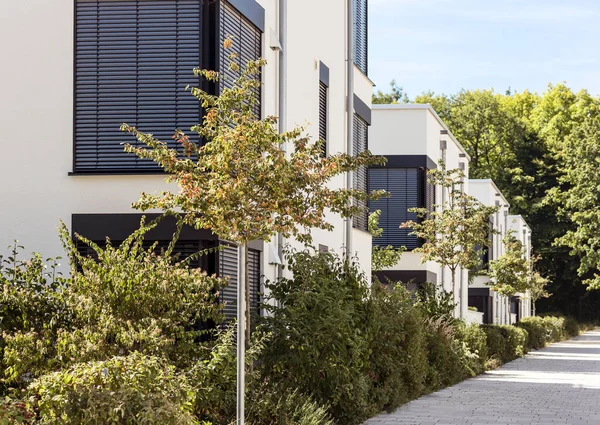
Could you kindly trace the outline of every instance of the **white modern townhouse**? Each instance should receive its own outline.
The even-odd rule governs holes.
[[[225,38],[232,38],[235,52],[245,61],[262,57],[269,62],[263,70],[259,115],[281,117],[283,130],[307,124],[311,137],[326,139],[326,153],[361,151],[367,148],[368,128],[371,122],[371,94],[373,85],[367,74],[367,0],[330,1],[244,0],[31,0],[1,2],[0,31],[4,64],[0,71],[0,126],[2,130],[0,180],[0,247],[5,248],[16,238],[29,251],[40,251],[46,256],[62,255],[56,228],[61,219],[72,230],[100,243],[107,237],[120,242],[138,226],[141,214],[130,207],[142,192],[159,192],[167,188],[164,174],[154,164],[124,153],[122,143],[135,141],[118,130],[123,121],[170,143],[175,128],[186,130],[201,121],[202,110],[197,100],[185,88],[199,84],[191,71],[196,67],[225,71],[229,54],[221,47]],[[365,214],[350,221],[331,215],[334,232],[314,231],[314,242],[319,248],[340,251],[348,246],[370,275],[371,239]],[[259,301],[262,277],[272,280],[281,272],[279,250],[282,240],[252,242],[249,256],[253,303]],[[236,280],[238,251],[231,247],[201,258],[196,266]],[[182,232],[177,249],[183,253],[226,244],[209,231],[187,229]],[[174,223],[165,222],[151,233],[151,239],[164,242],[170,240]],[[355,174],[352,185],[367,190],[366,170]],[[224,292],[226,301],[236,297],[235,283]],[[331,184],[344,188],[348,179],[341,177]],[[222,87],[203,85],[216,94]]]
[[[508,220],[508,229],[513,232],[512,234],[520,241],[523,247],[523,254],[524,258],[530,261],[532,252],[532,232],[530,227],[521,215],[509,215]],[[511,300],[511,313],[516,316],[517,321],[521,319],[532,315],[532,305],[530,297],[528,293],[517,293]]]
[[[428,181],[427,174],[429,170],[437,168],[441,159],[445,164],[447,169],[462,169],[465,175],[462,190],[468,191],[469,182],[468,178],[470,158],[458,140],[452,134],[430,104],[391,104],[389,105],[373,105],[373,123],[369,130],[369,148],[374,154],[386,157],[387,161],[386,166],[369,168],[369,190],[384,189],[389,192],[391,196],[370,203],[370,212],[381,210],[380,226],[383,230],[383,235],[373,240],[373,245],[380,246],[406,247],[407,250],[395,266],[377,273],[380,279],[387,279],[409,283],[409,288],[415,288],[422,283],[431,282],[448,291],[452,290],[451,271],[432,261],[422,262],[422,255],[413,251],[420,243],[416,237],[410,235],[411,230],[399,228],[401,223],[418,218],[408,210],[417,207],[433,208],[436,204],[443,205],[447,194],[439,187],[435,187]],[[466,270],[459,269],[456,276],[455,297],[457,304],[457,315],[467,319],[468,275]]]
[[[490,242],[484,251],[482,269],[471,276],[473,282],[469,288],[469,306],[476,307],[479,312],[483,313],[483,323],[507,324],[516,322],[516,314],[512,317],[510,298],[497,293],[491,289],[494,283],[487,274],[490,262],[498,259],[505,251],[503,240],[509,228],[509,203],[493,181],[489,179],[470,179],[468,194],[476,198],[484,205],[498,207],[497,212],[490,217]]]

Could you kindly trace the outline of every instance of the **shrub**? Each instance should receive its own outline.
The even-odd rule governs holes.
[[[454,328],[452,324],[442,318],[434,319],[430,318],[425,321],[426,337],[426,349],[428,356],[428,369],[426,377],[426,391],[431,392],[452,385],[473,375],[468,371],[466,354],[463,345],[456,340],[454,336]]]
[[[368,315],[365,319],[370,341],[370,356],[368,362],[368,373],[371,380],[371,387],[369,394],[373,414],[383,410],[391,411],[400,405],[419,396],[423,392],[427,367],[427,356],[424,349],[425,343],[422,317],[418,309],[414,307],[410,294],[402,285],[382,285],[376,280],[372,286]]]
[[[34,425],[35,414],[31,409],[27,402],[9,397],[0,398],[0,425]]]
[[[527,343],[527,347],[530,349],[539,349],[544,347],[549,340],[549,334],[545,321],[540,317],[528,317],[520,320],[516,325],[516,326],[526,330],[528,334]]]
[[[526,341],[527,343],[527,331],[524,329],[509,325],[501,325],[500,328],[502,335],[506,338],[505,352],[503,360],[505,362],[511,361],[526,354],[527,350]]]
[[[467,365],[470,371],[474,376],[485,371],[485,365],[488,358],[487,338],[486,334],[480,326],[476,324],[465,324],[464,322],[460,322],[456,327],[455,337],[464,345],[465,350],[467,353]]]
[[[249,400],[247,411],[248,422],[254,425],[333,425],[333,422],[328,413],[326,408],[320,406],[312,400],[312,398],[296,390],[280,389],[272,386],[270,383],[265,381],[264,386],[253,388],[253,394],[260,395],[259,397],[254,397]]]
[[[573,317],[569,316],[568,315],[565,319],[564,323],[566,336],[570,337],[574,337],[579,335],[580,333],[580,328],[578,323]]]
[[[500,330],[500,327],[496,325],[481,325],[482,330],[486,333],[486,342],[488,354],[488,360],[495,360],[501,363],[504,362],[504,359],[506,351],[506,340]]]
[[[262,368],[267,379],[291,391],[297,390],[312,397],[319,405],[329,405],[329,411],[336,420],[342,423],[360,423],[370,415],[369,400],[370,381],[367,371],[370,354],[369,343],[365,329],[366,303],[369,293],[365,278],[355,263],[347,259],[342,259],[332,253],[295,252],[287,254],[287,264],[293,275],[293,279],[284,278],[275,283],[267,283],[272,299],[277,302],[264,306],[271,314],[264,320],[266,331],[272,335],[265,349]]]
[[[486,334],[488,350],[488,359],[492,360],[496,360],[502,363],[506,363],[524,355],[527,351],[527,331],[518,327],[510,325],[480,325]]]
[[[560,341],[565,338],[566,334],[565,327],[565,320],[563,317],[551,316],[542,317],[544,323],[549,333],[549,337],[548,341],[553,342]]]
[[[446,321],[454,323],[454,313],[456,305],[452,294],[440,288],[435,284],[427,282],[421,285],[416,294],[416,305],[425,317],[435,319],[442,318]]]
[[[59,372],[44,375],[32,383],[28,392],[35,398],[41,424],[54,424],[58,422],[65,425],[73,424],[108,425],[158,424],[190,425],[198,423],[192,415],[193,390],[186,377],[176,373],[174,368],[161,359],[136,353],[123,357],[115,357],[106,361],[81,363]]]
[[[53,316],[42,312],[41,318],[47,318],[49,325],[26,330],[16,325],[4,333],[3,365],[5,369],[5,382],[11,385],[24,386],[23,376],[35,378],[55,369],[78,363],[105,359],[138,351],[149,355],[167,358],[176,366],[189,366],[202,355],[202,347],[198,343],[205,332],[204,324],[220,320],[219,290],[225,282],[198,269],[191,269],[184,263],[166,253],[156,253],[156,246],[144,246],[144,236],[157,224],[144,225],[142,220],[141,228],[116,248],[109,243],[103,248],[84,238],[78,238],[93,248],[96,258],[85,257],[79,253],[65,226],[61,227],[61,238],[69,254],[71,266],[71,278],[63,281],[60,290],[61,310],[55,315],[64,316],[69,320],[53,320]],[[38,307],[37,297],[30,300],[24,299],[20,302],[32,309]]]

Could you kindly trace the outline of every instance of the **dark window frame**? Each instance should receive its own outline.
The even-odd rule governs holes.
[[[368,191],[384,189],[390,190],[390,177],[391,172],[404,173],[405,184],[410,184],[409,180],[413,177],[417,187],[413,190],[414,205],[409,205],[412,201],[407,197],[411,194],[405,190],[401,195],[405,197],[402,201],[406,206],[406,210],[394,212],[394,216],[398,216],[405,220],[416,220],[418,219],[414,213],[409,213],[407,209],[414,208],[426,208],[432,212],[435,204],[435,191],[436,187],[429,182],[427,178],[428,169],[423,167],[405,166],[390,166],[386,167],[370,167],[368,179],[369,183]],[[405,246],[409,252],[422,245],[423,241],[413,236],[407,236],[412,231],[409,229],[404,230],[398,235],[394,235],[392,238],[405,241],[396,243],[389,241],[391,225],[386,222],[390,208],[390,202],[391,198],[382,198],[381,200],[369,202],[369,214],[378,209],[382,211],[380,226],[384,231],[382,237],[373,239],[373,246],[390,246],[397,248]],[[372,183],[376,172],[385,173],[386,182],[385,187],[374,187]],[[402,223],[393,223],[394,231]],[[396,181],[393,185],[398,185]],[[383,206],[379,205],[384,202]]]
[[[112,76],[111,71],[104,71],[104,75],[100,78],[97,64],[95,78],[91,73],[86,84],[83,68],[87,62],[88,69],[92,62],[98,64],[102,57],[94,47],[94,32],[96,36],[96,49],[100,49],[99,36],[103,24],[119,27],[117,9],[128,6],[130,15],[135,17],[135,31],[129,25],[129,33],[138,35],[140,19],[144,19],[151,28],[155,28],[150,23],[154,18],[166,20],[191,11],[192,15],[185,15],[197,23],[197,59],[186,74],[178,70],[180,53],[179,44],[167,46],[176,55],[177,61],[169,69],[169,75],[173,74],[174,86],[181,78],[182,83],[180,88],[183,92],[186,85],[196,85],[209,92],[216,93],[219,89],[205,81],[201,82],[192,74],[192,67],[198,67],[219,70],[222,56],[221,24],[224,20],[224,9],[229,8],[256,31],[260,40],[259,45],[262,54],[262,39],[264,27],[264,9],[254,0],[221,0],[199,5],[189,0],[156,1],[152,0],[130,0],[121,2],[113,0],[74,0],[73,114],[72,171],[68,175],[128,175],[165,174],[159,167],[146,160],[141,160],[132,154],[125,154],[120,146],[122,142],[136,143],[135,139],[123,133],[121,139],[118,127],[120,122],[125,121],[138,126],[143,131],[154,131],[159,138],[175,147],[175,142],[170,138],[177,127],[187,131],[189,126],[200,123],[203,115],[202,108],[193,106],[197,101],[189,92],[182,94],[177,86],[174,96],[156,96],[158,103],[154,107],[152,101],[144,102],[144,89],[150,94],[154,93],[155,88],[149,88],[150,82],[143,88],[137,76],[141,72],[139,64],[125,74]],[[131,92],[129,101],[134,102],[131,107],[126,106],[116,112],[114,131],[108,124],[111,108],[109,104],[102,106],[99,86],[109,84],[115,76],[125,82],[132,74],[136,74],[135,85]],[[154,48],[162,43],[161,39],[153,38],[152,33],[145,33],[146,37],[140,40],[137,36],[128,43],[137,58],[141,56],[140,49],[150,48],[146,53],[152,54]],[[191,26],[185,19],[176,18],[178,25],[184,25],[188,32],[179,39],[179,26],[174,29],[166,25],[156,26],[158,33],[162,30],[175,34],[175,40],[189,51],[194,50],[191,39],[187,39]],[[137,115],[141,100],[147,111],[160,110],[163,103],[173,103],[174,109],[169,106],[163,107],[173,112],[173,124],[159,115],[156,127],[144,121],[156,121],[152,116]],[[120,41],[110,40],[111,30],[103,35],[107,48],[123,46]],[[79,18],[86,15],[89,23],[97,22],[88,31],[87,41],[80,30],[86,21]],[[107,56],[105,67],[120,61],[125,62],[125,56],[120,60],[117,53],[115,57]],[[109,20],[103,23],[99,10],[106,11],[113,8],[113,15],[106,15]],[[86,42],[90,47],[86,63],[81,61]],[[119,104],[121,100],[117,89],[116,95],[103,94]],[[157,80],[161,87],[170,85],[159,74]],[[85,88],[81,84],[97,87],[86,95]],[[142,3],[148,15],[139,15]],[[240,38],[242,45],[246,39],[242,34]],[[185,106],[180,117],[180,104]],[[164,6],[173,2],[176,7]],[[193,112],[191,117],[189,112],[197,109],[198,113]],[[136,119],[131,122],[133,111]],[[106,117],[100,121],[101,113]],[[144,40],[151,40],[147,46]],[[82,131],[88,134],[82,138]],[[156,59],[148,59],[149,63]]]
[[[353,0],[354,40],[354,63],[364,75],[368,75],[368,0]]]
[[[358,113],[354,113],[353,124],[353,150],[352,154],[355,156],[364,151],[368,150],[368,122],[362,117]],[[364,231],[368,231],[368,219],[369,209],[367,201],[356,201],[356,204],[363,210],[353,217],[353,228]],[[369,189],[368,179],[368,168],[363,166],[353,172],[353,188],[368,193]]]

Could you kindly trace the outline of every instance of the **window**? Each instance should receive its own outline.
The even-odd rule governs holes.
[[[219,276],[229,278],[229,283],[226,287],[222,289],[222,299],[225,303],[224,312],[225,316],[229,319],[235,319],[237,314],[237,301],[238,261],[238,248],[234,245],[221,242],[222,249],[219,252]],[[248,249],[248,277],[250,289],[250,295],[251,311],[258,315],[260,314],[261,290],[261,268],[260,266],[261,252],[253,249]]]
[[[75,82],[74,149],[73,172],[155,172],[160,170],[154,162],[140,159],[123,151],[122,142],[135,143],[135,139],[121,132],[118,128],[123,121],[151,133],[174,148],[176,143],[171,138],[175,129],[179,128],[185,131],[202,120],[202,111],[198,100],[185,90],[186,86],[198,86],[199,80],[191,73],[194,67],[218,68],[223,55],[217,47],[221,36],[228,35],[234,36],[234,46],[243,61],[260,57],[261,31],[226,2],[204,2],[195,0],[77,0],[75,6]]]
[[[249,21],[240,14],[230,5],[225,1],[221,1],[221,7],[219,33],[219,45],[222,46],[224,41],[228,38],[232,38],[233,42],[233,47],[220,55],[220,69],[224,77],[221,81],[221,89],[224,87],[232,87],[233,82],[239,77],[243,68],[249,61],[258,59],[262,56],[261,45],[261,32]],[[261,117],[261,109],[260,100],[261,96],[260,89],[256,89],[254,94],[256,101],[253,106],[255,117]],[[240,67],[239,71],[235,72],[229,69],[230,57],[232,53],[236,55],[236,60]]]
[[[353,133],[353,155],[356,155],[368,149],[368,123],[362,118],[358,114],[354,114]],[[357,205],[363,210],[357,214],[353,220],[353,227],[367,232],[368,214],[368,208],[367,201],[357,201]],[[354,189],[362,191],[366,193],[368,189],[367,172],[367,167],[361,167],[354,172],[353,181],[353,185]]]
[[[396,248],[404,246],[410,250],[419,246],[419,240],[414,236],[408,236],[412,229],[400,229],[400,224],[406,221],[418,219],[415,213],[409,212],[409,209],[424,207],[432,212],[435,201],[435,187],[427,181],[426,170],[417,168],[370,168],[369,173],[369,190],[387,190],[391,196],[387,198],[383,198],[369,203],[369,212],[381,210],[380,226],[383,230],[383,235],[373,240],[374,245],[386,246],[390,245]]]
[[[320,82],[319,89],[319,138],[323,143],[322,150],[323,148],[322,156],[325,157],[327,156],[327,144],[328,110],[328,87],[322,82]]]
[[[353,12],[354,20],[354,58],[355,64],[366,76],[368,72],[368,0],[354,0],[353,3],[354,8]]]

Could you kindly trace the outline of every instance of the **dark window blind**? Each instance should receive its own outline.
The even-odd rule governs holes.
[[[185,89],[187,85],[198,85],[198,80],[193,76],[192,69],[201,65],[202,3],[196,0],[158,0],[112,1],[76,1],[75,86],[75,136],[74,171],[85,172],[155,171],[159,168],[154,163],[123,152],[122,142],[136,143],[134,139],[120,132],[119,127],[123,121],[133,125],[174,146],[171,136],[176,128],[187,130],[201,120],[201,109],[198,101]]]
[[[368,125],[366,121],[356,114],[354,114],[353,131],[353,156],[363,152],[368,149]],[[353,220],[353,226],[358,229],[366,231],[367,229],[368,217],[368,206],[366,201],[357,201],[357,205],[363,210],[355,216]],[[368,188],[368,172],[366,167],[361,167],[354,172],[353,181],[354,189],[367,192]]]
[[[320,82],[319,89],[319,137],[323,144],[322,148],[323,150],[323,157],[327,156],[327,137],[328,115],[327,111],[328,97],[328,87],[322,82]]]
[[[354,10],[353,8],[354,26],[354,60],[357,67],[366,75],[368,72],[368,0],[354,0],[353,2]]]
[[[262,34],[253,24],[244,17],[225,1],[221,0],[221,7],[219,33],[220,45],[229,37],[233,42],[233,46],[222,53],[220,58],[221,82],[221,89],[225,87],[231,88],[243,69],[249,61],[258,60],[261,56],[261,46]],[[260,100],[261,96],[260,89],[256,89],[254,95],[254,102],[253,106],[254,114],[257,118],[260,118],[261,112]],[[236,62],[240,67],[238,71],[231,70],[229,65],[232,60]],[[235,57],[231,58],[232,53]]]
[[[125,122],[153,135],[173,148],[177,144],[171,139],[175,129],[188,130],[202,120],[202,111],[199,101],[186,90],[186,86],[198,86],[199,80],[192,74],[195,67],[223,65],[227,58],[215,46],[227,35],[234,39],[234,50],[242,63],[261,57],[261,32],[225,1],[217,9],[213,4],[197,0],[88,0],[76,1],[75,64],[74,172],[155,172],[160,170],[154,162],[140,159],[123,151],[122,142],[136,144],[135,139],[119,131],[120,123]],[[220,29],[204,28],[203,23],[217,21]],[[221,13],[218,18],[212,14],[218,9]],[[256,104],[257,116],[260,115],[260,105]],[[256,98],[260,100],[260,88]]]
[[[222,291],[222,299],[225,304],[224,311],[225,316],[229,319],[235,319],[237,314],[237,301],[238,263],[238,248],[234,245],[223,242],[219,254],[219,275],[228,279],[229,283]],[[260,264],[261,252],[256,250],[248,249],[248,275],[250,287],[251,311],[256,314],[260,314],[260,305],[262,293],[261,286],[261,269]]]
[[[369,173],[369,190],[376,190],[384,189],[390,193],[391,197],[369,202],[369,212],[381,210],[380,226],[383,230],[383,235],[373,240],[374,245],[383,246],[392,246],[396,248],[404,246],[408,249],[413,249],[419,246],[419,240],[414,236],[409,236],[411,229],[400,229],[400,224],[408,220],[417,220],[416,214],[408,211],[410,208],[423,207],[421,192],[421,188],[423,184],[423,172],[416,168],[370,168]]]

